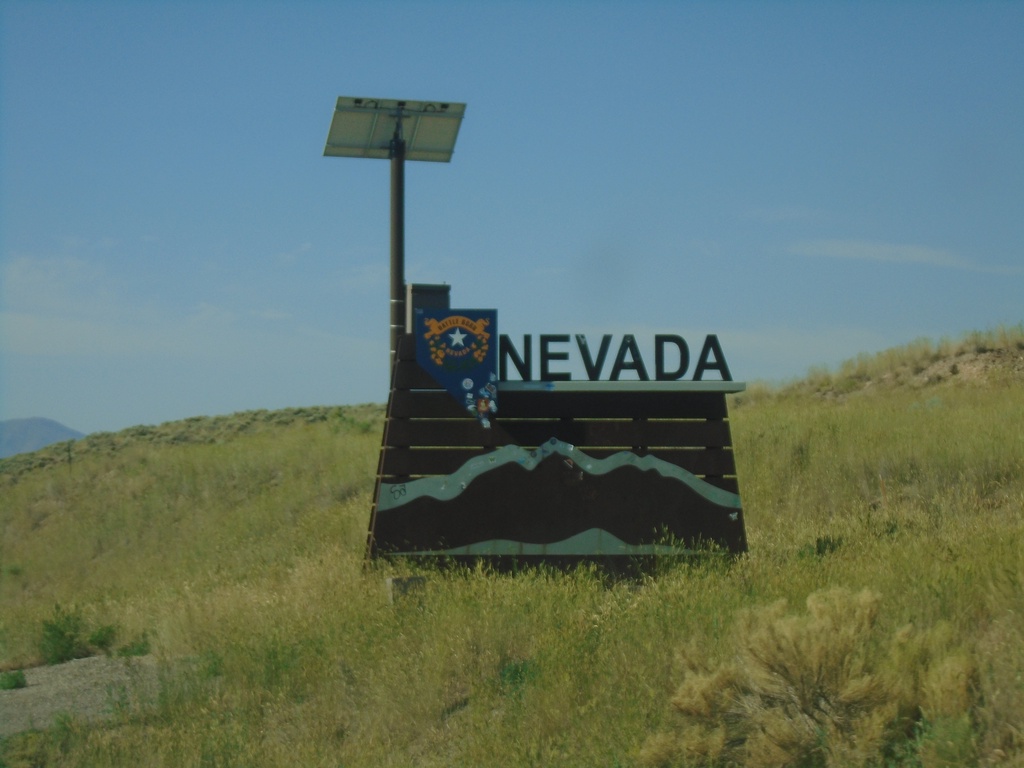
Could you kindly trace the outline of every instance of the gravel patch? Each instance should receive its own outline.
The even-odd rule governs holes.
[[[50,728],[58,717],[69,716],[77,720],[94,721],[110,717],[119,712],[136,711],[155,699],[158,688],[158,670],[156,660],[151,656],[120,658],[96,656],[51,666],[24,669],[27,687],[0,692],[0,739],[27,730]]]

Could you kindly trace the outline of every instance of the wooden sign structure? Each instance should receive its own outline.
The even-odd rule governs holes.
[[[503,567],[540,562],[561,565],[590,560],[615,567],[666,556],[687,556],[712,547],[735,554],[747,549],[725,394],[744,390],[744,384],[730,381],[500,381],[499,409],[488,429],[462,407],[416,362],[415,338],[407,333],[399,341],[380,454],[367,543],[367,557],[443,558],[466,564],[481,560]]]

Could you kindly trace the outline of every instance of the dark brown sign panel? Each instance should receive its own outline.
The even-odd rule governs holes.
[[[501,382],[499,413],[486,429],[416,364],[413,338],[405,335],[401,341],[390,394],[368,541],[369,556],[438,557],[465,561],[562,562],[680,556],[714,547],[736,554],[747,549],[727,412],[726,393],[744,388],[731,382]]]

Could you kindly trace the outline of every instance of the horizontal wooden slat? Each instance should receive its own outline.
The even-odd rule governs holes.
[[[474,457],[489,453],[492,449],[480,447],[476,448],[394,448],[390,447],[385,450],[381,464],[381,474],[387,476],[409,476],[448,475],[456,471],[467,461]]]
[[[398,361],[416,361],[415,334],[404,333],[399,337],[397,351],[396,349]]]
[[[491,429],[485,429],[473,417],[455,420],[395,419],[389,425],[387,440],[389,446],[496,446],[512,444],[535,447],[553,437],[576,446],[620,446],[725,447],[731,444],[728,422],[719,421],[673,421],[526,419],[494,419]]]
[[[737,477],[733,476],[704,475],[700,477],[706,482],[716,487],[738,495],[739,493],[739,485]],[[392,484],[406,482],[417,476],[401,475],[388,475],[381,478],[382,482]]]
[[[735,494],[739,495],[739,485],[737,477],[733,476],[720,477],[710,476],[705,476],[705,481],[717,487]]]
[[[503,393],[536,392],[543,394],[561,394],[586,391],[594,391],[614,395],[623,392],[641,392],[666,391],[678,394],[693,392],[713,392],[726,393],[743,391],[746,385],[741,382],[721,381],[659,380],[583,380],[575,379],[564,381],[530,381],[512,380],[499,382],[499,387]],[[394,389],[437,389],[442,387],[416,361],[400,363],[393,379]]]
[[[444,390],[422,391],[394,390],[391,394],[388,414],[393,418],[408,418],[412,417],[431,418],[473,418],[467,415],[466,409],[462,407]]]
[[[470,459],[491,452],[489,448],[389,448],[384,451],[381,469],[382,476],[398,477],[444,475],[452,474]],[[658,449],[640,452],[640,455],[652,455],[683,468],[696,475],[707,475],[722,476],[735,474],[735,461],[731,450],[710,450]],[[608,457],[620,451],[610,449],[590,449],[583,451],[588,455],[599,459]]]
[[[434,389],[440,387],[434,379],[416,363],[412,362],[407,364],[399,364],[395,372],[393,379],[393,385],[395,389]]]
[[[498,417],[517,418],[559,417],[564,418],[686,418],[725,419],[727,415],[725,395],[721,393],[627,392],[501,392],[499,387]]]
[[[499,388],[497,419],[513,418],[657,418],[724,419],[728,417],[725,395],[721,393],[626,392],[622,393],[580,392],[514,392],[502,393]],[[467,411],[443,390],[396,390],[392,392],[390,414],[394,417],[457,418],[467,416]]]

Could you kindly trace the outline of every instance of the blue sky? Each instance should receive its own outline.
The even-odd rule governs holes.
[[[736,2],[24,2],[1,0],[0,25],[0,419],[45,415],[86,433],[256,408],[385,401],[387,392],[389,172],[387,162],[322,157],[334,103],[338,95],[467,102],[452,163],[409,163],[406,172],[406,277],[410,282],[451,283],[454,306],[497,308],[501,331],[516,337],[540,333],[636,334],[642,349],[656,333],[679,333],[697,350],[707,333],[717,333],[735,379],[780,381],[924,336],[937,340],[1024,319],[1024,3]]]

